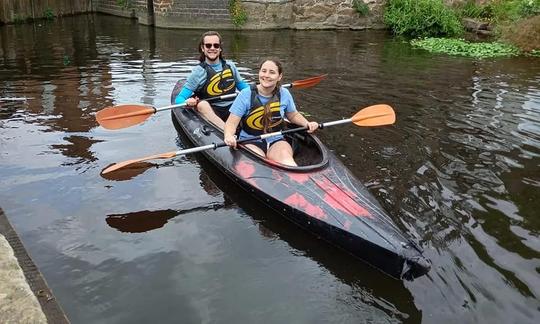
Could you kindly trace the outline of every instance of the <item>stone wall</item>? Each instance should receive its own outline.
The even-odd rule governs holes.
[[[233,28],[228,9],[228,0],[154,0],[154,13],[155,25],[159,27],[174,28],[193,28],[214,29]]]
[[[119,16],[135,18],[142,24],[168,28],[232,29],[236,28],[232,23],[228,8],[229,0],[0,0],[0,23],[11,22],[23,19],[44,17],[46,10],[52,10],[54,15],[61,15],[95,11]],[[281,28],[302,29],[348,29],[385,28],[382,22],[383,6],[387,0],[362,0],[369,8],[369,15],[362,16],[354,9],[353,0],[240,0],[243,7],[247,12],[248,22],[239,29],[277,29]],[[466,0],[443,0],[448,4],[452,4]],[[475,0],[480,4],[487,0]]]
[[[246,0],[242,0],[242,4],[247,11],[248,21],[243,28],[252,29],[286,28],[299,29],[354,29],[377,28],[384,28],[381,17],[384,0],[361,0],[369,7],[370,13],[366,16],[360,16],[353,6],[353,0]]]
[[[95,3],[95,7],[96,11],[113,15],[125,17],[135,17],[135,6],[140,2],[133,0],[93,0]]]

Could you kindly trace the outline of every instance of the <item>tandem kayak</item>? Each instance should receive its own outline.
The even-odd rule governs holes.
[[[316,136],[306,133],[293,133],[286,136],[291,143],[297,167],[286,166],[261,157],[242,146],[235,150],[228,148],[202,151],[205,157],[229,178],[262,203],[287,219],[324,240],[343,249],[372,266],[395,278],[411,280],[427,273],[431,266],[430,261],[423,256],[421,248],[402,233],[368,190],[322,143]],[[176,129],[195,146],[202,146],[224,141],[222,131],[216,128],[192,109],[172,109],[172,118]],[[178,81],[171,95],[172,104],[183,83]]]

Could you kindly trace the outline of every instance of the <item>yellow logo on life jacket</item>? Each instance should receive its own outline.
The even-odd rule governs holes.
[[[210,80],[210,81],[207,87],[207,93],[211,96],[216,96],[220,95],[224,92],[226,92],[230,90],[234,87],[235,87],[235,82],[233,82],[225,89],[221,89],[219,88],[219,84],[222,79],[226,79],[232,77],[232,73],[231,69],[227,69],[219,73],[215,74]]]
[[[245,121],[247,127],[257,130],[263,130],[264,128],[262,121],[263,121],[264,111],[264,106],[260,106],[252,111],[248,116]],[[270,105],[270,110],[273,115],[280,112],[280,102],[272,102]],[[278,121],[274,122],[269,125],[270,128],[274,127],[278,125],[282,122],[281,117]]]

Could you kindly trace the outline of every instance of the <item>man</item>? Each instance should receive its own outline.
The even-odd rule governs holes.
[[[235,98],[213,101],[211,106],[207,100],[211,98],[234,93],[249,86],[240,76],[234,63],[223,58],[222,40],[220,34],[214,31],[208,31],[203,34],[199,43],[200,63],[192,71],[183,87],[175,99],[175,103],[178,104],[185,102],[188,106],[196,106],[197,111],[209,121],[222,129],[229,114],[229,108]]]

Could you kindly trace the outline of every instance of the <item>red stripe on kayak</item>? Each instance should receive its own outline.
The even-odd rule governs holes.
[[[287,173],[288,177],[292,180],[294,181],[302,184],[309,180],[309,174],[301,173]]]
[[[259,188],[255,180],[250,178],[255,174],[256,169],[255,165],[247,161],[240,160],[242,161],[237,162],[234,167],[237,174],[254,187]]]
[[[255,172],[255,166],[251,163],[242,160],[235,164],[235,170],[242,178],[246,179],[251,177]]]
[[[323,210],[319,207],[308,202],[305,197],[298,193],[294,193],[284,200],[284,202],[296,208],[304,210],[307,214],[312,216],[318,219],[326,219],[327,217]]]
[[[323,200],[328,204],[334,208],[342,211],[352,216],[356,216],[367,217],[372,218],[372,215],[363,207],[350,197],[347,191],[340,188],[327,178],[312,177],[312,179],[325,193]]]

